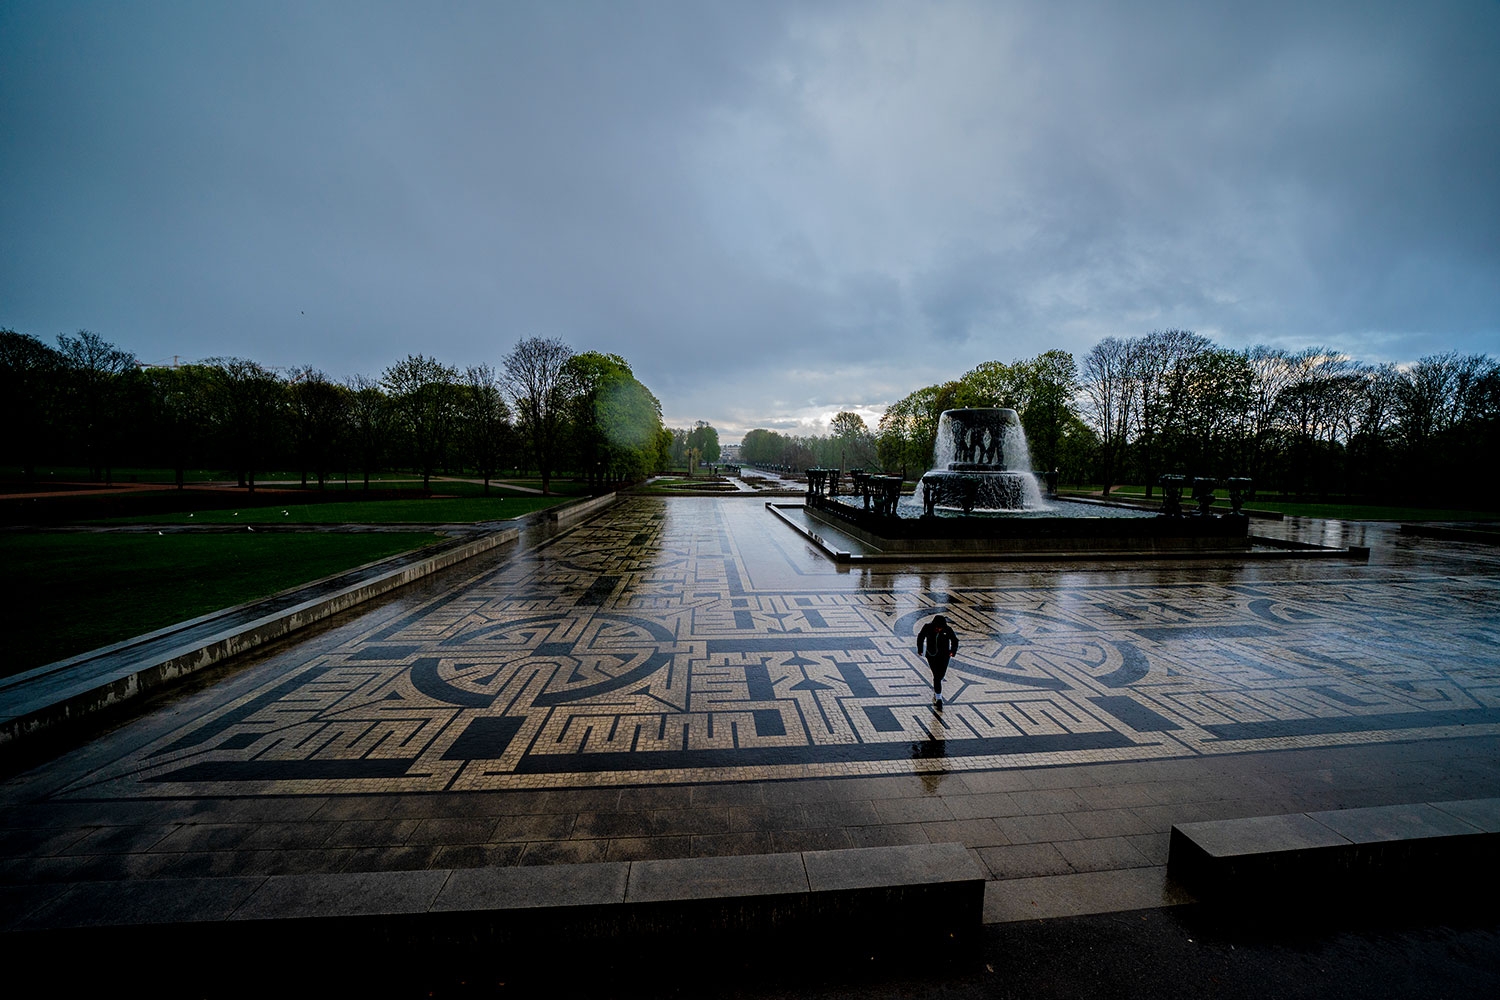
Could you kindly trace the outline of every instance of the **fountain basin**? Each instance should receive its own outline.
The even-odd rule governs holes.
[[[1037,492],[1034,475],[1030,473],[999,471],[936,470],[927,473],[922,477],[921,484],[926,496],[932,500],[935,510],[960,511],[967,513],[978,511],[1022,511],[1034,506],[1027,501]]]
[[[1247,518],[1165,518],[1150,512],[1055,500],[1046,509],[987,516],[892,517],[877,515],[846,503],[827,501],[821,504],[806,504],[804,515],[810,523],[821,523],[880,551],[892,553],[954,553],[993,554],[1084,552],[1214,552],[1243,551],[1250,546]]]

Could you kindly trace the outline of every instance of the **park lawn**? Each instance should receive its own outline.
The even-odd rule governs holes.
[[[1450,508],[1429,508],[1398,505],[1381,505],[1314,503],[1255,498],[1247,501],[1245,506],[1250,509],[1281,513],[1285,515],[1340,520],[1405,521],[1500,521],[1500,511]],[[1130,500],[1144,499],[1144,486],[1117,486],[1111,488],[1110,496]],[[1227,490],[1216,490],[1215,511],[1221,513],[1228,509]],[[1185,508],[1193,506],[1189,492],[1185,491],[1182,501]],[[1098,492],[1099,486],[1076,488],[1080,492]],[[1152,503],[1161,501],[1161,490],[1153,490]]]
[[[486,498],[479,497],[431,498],[404,500],[382,500],[275,505],[266,507],[230,507],[214,510],[122,517],[99,523],[205,524],[245,523],[310,524],[392,524],[411,523],[454,524],[517,518],[565,502],[571,498],[524,495]]]
[[[48,492],[55,489],[75,489],[83,486],[103,486],[92,481],[87,467],[73,466],[38,467],[34,483],[24,481],[19,466],[0,466],[0,492]],[[157,467],[120,467],[112,470],[111,485],[147,484],[168,487],[175,486],[175,470]],[[421,473],[406,471],[384,471],[370,475],[370,488],[385,491],[422,491]],[[485,496],[482,482],[469,482],[434,475],[431,480],[431,492],[465,496]],[[257,470],[256,486],[268,489],[301,488],[301,472]],[[235,472],[223,469],[187,469],[183,481],[189,485],[234,483]],[[324,491],[364,489],[363,472],[341,470],[325,479]],[[571,494],[587,490],[581,485],[554,480],[554,492]],[[506,491],[499,477],[491,480],[492,493],[498,490],[504,494],[529,492],[524,490]],[[508,479],[539,490],[540,480],[531,480]],[[309,479],[307,489],[312,492],[318,488],[315,479]],[[479,478],[473,474],[464,474],[464,479]],[[59,488],[58,483],[70,484]]]
[[[13,534],[0,536],[0,561],[11,584],[6,602],[0,603],[0,619],[8,639],[0,665],[0,677],[9,675],[271,594],[382,558],[440,541],[442,536],[415,532],[354,534]]]

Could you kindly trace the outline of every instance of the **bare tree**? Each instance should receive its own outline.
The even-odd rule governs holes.
[[[296,439],[302,486],[306,489],[309,467],[314,472],[319,490],[323,489],[346,420],[348,404],[348,390],[327,378],[324,373],[308,366],[290,372],[289,393],[290,412]]]
[[[1105,496],[1123,470],[1125,450],[1135,424],[1136,376],[1134,341],[1123,341],[1112,336],[1096,344],[1085,359],[1081,385],[1089,404],[1089,420],[1100,441],[1100,473]]]
[[[75,402],[74,414],[80,421],[80,430],[93,479],[108,481],[112,478],[111,459],[117,429],[124,423],[117,409],[123,397],[123,381],[135,371],[136,360],[133,354],[115,347],[90,331],[80,330],[76,337],[58,336],[59,348]]]
[[[1137,442],[1141,468],[1144,473],[1146,497],[1150,497],[1157,477],[1161,470],[1160,441],[1173,414],[1170,390],[1173,380],[1192,358],[1213,346],[1208,338],[1188,330],[1171,329],[1154,331],[1138,341],[1134,349],[1138,404],[1137,415]]]
[[[1247,432],[1250,438],[1249,474],[1258,482],[1268,481],[1267,456],[1271,453],[1278,431],[1282,393],[1293,380],[1293,362],[1290,354],[1283,350],[1258,345],[1249,349],[1245,355],[1251,371],[1251,380],[1247,420]]]
[[[573,351],[560,340],[534,337],[521,340],[502,362],[508,377],[508,390],[514,402],[522,433],[526,439],[541,475],[543,494],[549,493],[551,474],[561,436],[560,432],[567,401],[565,367]]]
[[[488,365],[481,364],[467,369],[464,375],[464,395],[462,407],[463,436],[467,458],[483,478],[485,495],[489,494],[491,480],[509,449],[510,431],[510,415],[495,371]]]
[[[370,474],[378,465],[387,445],[391,421],[389,400],[378,383],[362,375],[357,375],[346,381],[345,388],[349,394],[348,431],[352,446],[358,457],[363,474],[363,489],[369,491]]]
[[[215,375],[213,370],[205,366],[189,364],[178,367],[152,367],[142,373],[151,422],[150,436],[162,455],[168,459],[174,471],[174,482],[178,489],[184,489],[186,466],[191,457],[201,451],[214,426]]]
[[[60,373],[64,364],[62,356],[37,338],[6,329],[0,329],[0,425],[7,431],[0,439],[0,461],[18,460],[24,480],[29,482],[35,479],[36,456],[44,449],[44,438],[49,437],[54,422],[50,418],[63,404],[58,398]]]
[[[240,484],[254,493],[256,470],[279,431],[284,414],[286,385],[276,373],[253,361],[230,357],[210,359],[204,363],[211,369],[214,386],[215,408],[221,428],[228,437],[228,448]]]

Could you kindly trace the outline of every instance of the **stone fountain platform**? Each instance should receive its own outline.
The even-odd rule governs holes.
[[[1369,561],[1367,546],[1330,547],[1250,534],[1248,517],[979,517],[887,518],[825,497],[813,503],[766,503],[767,510],[836,562],[887,562],[1049,560],[1133,560],[1231,558],[1238,560],[1301,558],[1335,558]]]

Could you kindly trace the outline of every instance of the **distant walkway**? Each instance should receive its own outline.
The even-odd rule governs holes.
[[[535,495],[546,495],[543,490],[519,485],[507,481],[491,479],[489,485],[493,487],[498,486],[508,490]],[[436,477],[432,478],[437,481],[462,482],[483,486],[485,481],[481,479],[465,478],[448,476]]]
[[[0,500],[11,499],[45,498],[120,494],[124,493],[158,491],[175,489],[175,484],[165,483],[119,483],[107,485],[94,483],[57,482],[48,484],[52,488],[44,489],[21,490],[14,492],[0,493]]]

